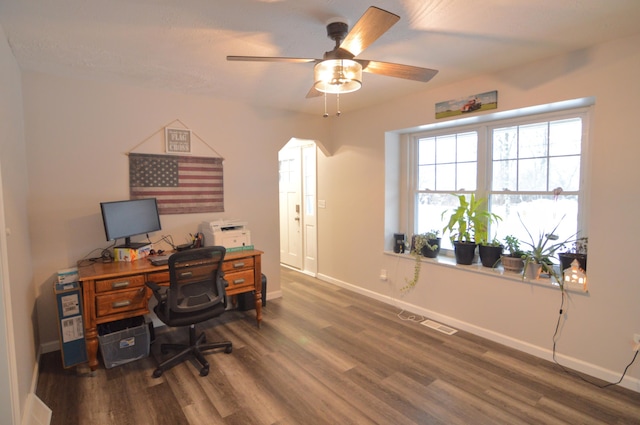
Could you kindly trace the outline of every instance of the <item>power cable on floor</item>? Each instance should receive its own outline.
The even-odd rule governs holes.
[[[553,337],[553,350],[552,354],[553,360],[564,372],[570,375],[578,378],[585,382],[602,389],[619,384],[623,379],[627,372],[629,368],[635,361],[638,355],[638,350],[636,350],[631,361],[625,368],[619,380],[616,382],[607,383],[602,385],[591,381],[585,378],[581,375],[567,368],[560,364],[556,357],[556,346],[558,334],[560,323],[562,317],[565,300],[565,294],[564,290],[561,290],[561,304],[558,318]]]

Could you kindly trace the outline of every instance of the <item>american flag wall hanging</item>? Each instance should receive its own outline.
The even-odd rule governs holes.
[[[182,156],[174,155],[142,154],[129,153],[130,198],[135,199],[156,197],[160,214],[179,214],[209,212],[224,212],[223,169],[222,158]]]

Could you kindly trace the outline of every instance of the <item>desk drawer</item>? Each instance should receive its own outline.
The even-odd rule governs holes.
[[[135,275],[133,276],[126,276],[118,278],[101,280],[96,281],[95,289],[96,293],[100,293],[144,286],[144,275]]]
[[[254,269],[231,273],[228,273],[224,276],[228,283],[228,287],[226,289],[227,294],[232,295],[235,293],[244,292],[240,290],[248,287],[253,288],[255,283],[254,280]]]
[[[222,268],[224,272],[229,273],[240,270],[250,269],[254,269],[254,257],[244,257],[246,258],[241,258],[234,260],[228,261],[224,261]]]
[[[146,309],[148,300],[146,288],[142,287],[137,289],[125,290],[116,292],[109,294],[96,295],[96,316],[99,317],[117,313],[141,309]]]
[[[168,271],[166,271],[162,272],[150,273],[147,278],[147,282],[148,281],[154,282],[160,285],[165,285],[169,284],[170,280],[170,275]]]

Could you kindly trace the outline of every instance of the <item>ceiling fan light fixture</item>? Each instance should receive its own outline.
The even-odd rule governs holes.
[[[362,66],[356,61],[349,59],[329,59],[316,64],[314,68],[314,88],[320,92],[336,94],[353,92],[361,88],[362,82]]]

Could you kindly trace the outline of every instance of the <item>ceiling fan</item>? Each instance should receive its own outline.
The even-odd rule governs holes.
[[[350,31],[347,23],[342,20],[333,20],[327,24],[327,36],[336,42],[334,49],[324,53],[323,59],[283,57],[237,56],[227,56],[227,61],[256,61],[302,63],[315,63],[314,72],[314,84],[307,94],[307,98],[318,96],[324,93],[347,93],[360,89],[362,82],[362,71],[393,77],[423,82],[427,82],[437,74],[437,70],[401,64],[354,58],[358,55],[387,31],[399,20],[399,16],[371,5]]]

